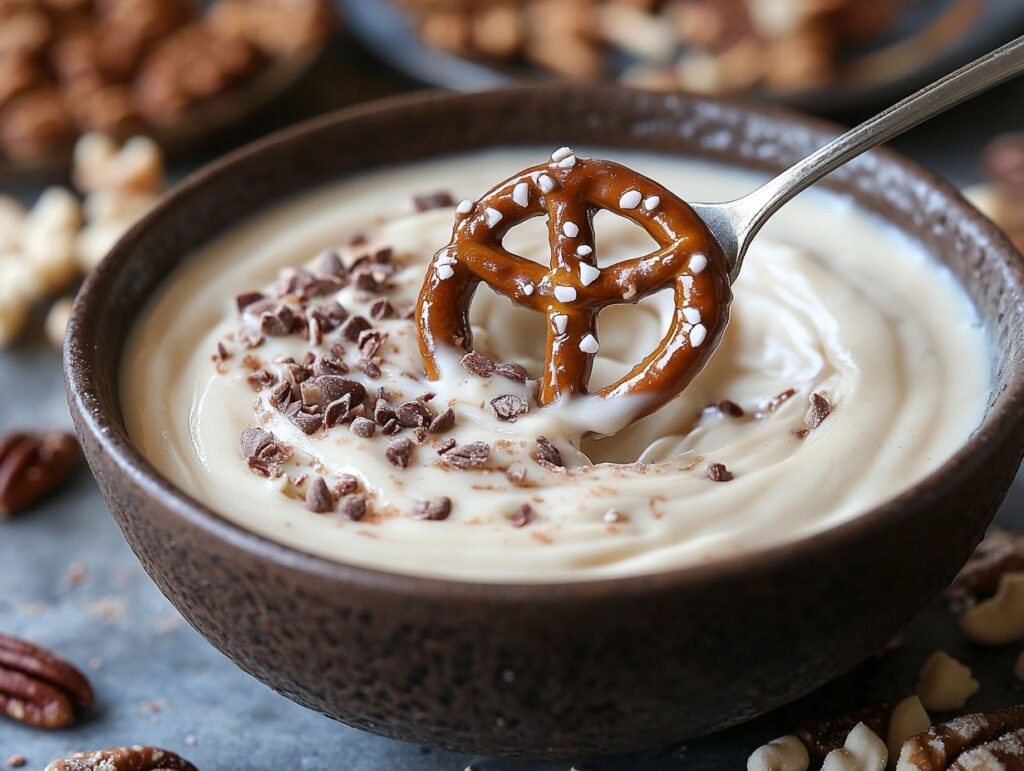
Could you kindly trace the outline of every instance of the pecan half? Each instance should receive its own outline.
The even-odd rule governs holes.
[[[970,595],[978,597],[993,595],[998,589],[1001,578],[1005,573],[1024,571],[1024,534],[998,530],[994,530],[985,537],[946,592],[955,595]]]
[[[46,767],[45,771],[198,771],[195,766],[175,753],[154,747],[136,745],[129,747],[121,747],[89,752],[75,753],[68,758],[55,760]]]
[[[972,769],[1000,768],[1004,771],[1019,771],[1024,768],[1024,706],[1014,706],[977,714],[967,715],[936,726],[906,741],[900,755],[898,769],[905,771],[968,771]]]
[[[39,433],[15,432],[0,438],[0,519],[25,508],[58,486],[76,466],[80,457],[79,445],[73,435],[62,432],[49,432]]]
[[[79,670],[50,652],[38,646],[11,636],[0,634],[0,712],[14,719],[36,727],[51,729],[65,727],[73,722],[77,714],[91,706],[94,698],[91,686]]]

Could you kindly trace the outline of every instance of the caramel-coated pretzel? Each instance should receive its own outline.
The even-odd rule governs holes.
[[[460,203],[451,242],[436,254],[419,295],[417,313],[420,347],[428,379],[440,379],[438,352],[443,345],[470,351],[473,346],[468,312],[475,289],[481,280],[517,304],[545,314],[548,320],[545,362],[537,399],[540,405],[550,405],[564,396],[585,393],[598,346],[596,318],[600,310],[614,304],[636,302],[663,289],[673,288],[676,304],[669,330],[656,348],[623,377],[594,394],[604,400],[641,395],[628,410],[634,420],[657,409],[687,386],[710,357],[727,322],[731,292],[725,258],[704,223],[685,202],[654,181],[611,161],[578,158],[565,148],[553,154],[551,163],[528,169],[498,185],[476,202]],[[599,209],[607,209],[640,225],[658,242],[660,250],[598,269],[592,219]],[[515,224],[547,214],[551,257],[549,268],[505,250],[501,241]]]

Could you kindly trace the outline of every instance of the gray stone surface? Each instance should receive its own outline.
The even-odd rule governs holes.
[[[30,513],[0,525],[0,630],[35,640],[61,653],[88,673],[97,691],[97,706],[83,722],[70,730],[46,733],[0,719],[0,764],[9,754],[23,753],[34,770],[69,750],[148,742],[181,752],[203,770],[287,771],[309,769],[459,771],[469,764],[479,771],[569,771],[571,762],[543,763],[476,758],[423,749],[365,734],[298,707],[236,669],[189,627],[152,585],[128,549],[84,468],[69,486]],[[576,762],[575,767],[592,771],[717,771],[744,768],[747,755],[758,744],[792,728],[807,716],[841,711],[845,706],[906,695],[926,654],[940,646],[971,663],[984,688],[969,705],[976,708],[1021,701],[1020,688],[1011,675],[1016,646],[992,651],[970,648],[959,636],[941,599],[911,624],[906,643],[795,705],[718,736],[629,756]],[[1002,128],[1024,125],[1015,86],[959,111],[900,141],[900,148],[961,181],[969,180],[981,142]],[[18,426],[69,426],[58,355],[36,338],[0,355],[0,431]],[[999,518],[1006,524],[1024,528],[1024,480],[1019,479]]]

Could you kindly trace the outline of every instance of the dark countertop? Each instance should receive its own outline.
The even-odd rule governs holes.
[[[241,672],[190,628],[154,587],[124,543],[87,471],[82,469],[69,486],[32,512],[0,525],[0,630],[43,643],[80,666],[95,684],[98,705],[84,721],[70,730],[47,733],[0,719],[0,761],[15,752],[25,755],[35,770],[66,751],[136,743],[156,744],[182,753],[204,771],[242,769],[257,771],[311,769],[460,771],[469,764],[478,771],[568,771],[573,763],[494,760],[423,749],[359,732],[292,704]],[[968,705],[979,708],[1019,701],[1022,685],[1012,678],[1015,646],[989,651],[967,645],[957,633],[944,600],[938,600],[909,626],[905,644],[792,706],[716,736],[630,756],[576,762],[579,771],[648,771],[741,769],[752,749],[811,716],[820,717],[849,705],[901,697],[909,693],[925,656],[940,647],[972,665],[983,689]],[[978,150],[997,132],[1024,127],[1024,85],[1010,85],[942,117],[893,143],[898,149],[961,184],[974,180]],[[64,396],[59,355],[39,339],[31,339],[0,355],[0,428],[70,426]],[[401,90],[412,85],[374,70],[360,52],[343,40],[324,58],[311,82],[276,108],[266,120],[224,141],[217,150],[322,110]],[[1002,523],[1024,529],[1024,477],[1020,477],[999,516]],[[30,199],[37,191],[23,186],[17,192]],[[179,177],[191,164],[173,168]]]

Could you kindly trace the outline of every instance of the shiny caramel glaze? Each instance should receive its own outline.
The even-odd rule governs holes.
[[[475,203],[460,205],[451,242],[437,253],[421,289],[417,309],[419,339],[426,372],[431,381],[440,379],[439,351],[444,347],[472,351],[469,307],[481,280],[514,303],[548,316],[545,362],[537,396],[540,405],[550,405],[564,396],[586,394],[596,349],[598,313],[604,308],[619,303],[635,303],[656,292],[671,288],[675,296],[675,311],[668,330],[654,351],[645,355],[629,372],[594,395],[607,402],[638,395],[627,408],[635,420],[653,412],[684,389],[701,370],[714,351],[727,323],[731,291],[725,259],[705,224],[685,202],[654,181],[612,161],[569,157],[571,165],[556,161],[530,168],[499,184]],[[627,218],[644,228],[661,247],[656,251],[594,270],[599,265],[592,218],[602,208]],[[514,225],[547,214],[551,257],[549,268],[505,250],[501,240]],[[703,339],[690,338],[697,324],[704,327]]]

